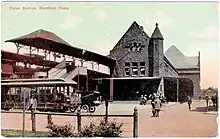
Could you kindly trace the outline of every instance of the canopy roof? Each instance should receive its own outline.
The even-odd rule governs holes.
[[[107,56],[105,56],[89,51],[75,47],[72,46],[68,43],[59,37],[55,34],[51,32],[43,30],[44,29],[40,29],[38,30],[28,34],[14,39],[7,40],[4,42],[11,42],[28,46],[31,46],[40,49],[42,49],[63,54],[70,56],[76,57],[78,58],[82,58],[88,61],[94,61],[99,63],[111,67],[109,68],[113,68],[115,65],[115,60]]]
[[[54,82],[25,82],[17,83],[19,82],[7,83],[1,83],[2,86],[18,87],[41,87],[46,86],[50,87],[48,86],[52,87],[56,85],[74,85],[78,83],[74,82],[65,82],[58,81]]]
[[[25,62],[31,64],[33,64],[41,66],[46,66],[53,67],[58,64],[57,63],[57,62],[46,60],[44,60],[40,58],[34,57],[36,58],[25,55],[14,53],[1,50],[1,58],[3,59],[10,60],[18,62]]]

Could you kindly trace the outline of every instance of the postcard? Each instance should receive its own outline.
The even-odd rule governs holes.
[[[1,40],[1,136],[10,137],[134,137],[217,137],[218,95],[218,51],[219,41],[218,2],[187,2],[174,1],[170,2],[134,1],[24,1],[2,1]]]

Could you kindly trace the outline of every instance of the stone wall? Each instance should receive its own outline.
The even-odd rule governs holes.
[[[166,77],[177,77],[178,75],[178,73],[166,62],[165,61],[164,75]]]
[[[126,33],[123,36],[116,45],[110,52],[110,57],[112,57],[116,59],[117,60],[115,69],[114,73],[115,77],[124,77],[126,76],[125,71],[125,63],[130,63],[130,76],[132,76],[132,69],[131,71],[132,66],[132,62],[137,62],[138,70],[138,76],[142,76],[140,74],[140,62],[144,62],[145,64],[145,75],[143,76],[148,76],[148,66],[149,68],[148,59],[148,47],[150,38],[148,36],[141,28],[138,24],[134,23],[133,23]]]
[[[200,74],[198,73],[199,74],[194,73],[190,74],[188,73],[182,74],[184,73],[180,74],[179,73],[179,77],[182,77],[191,79],[193,83],[193,89],[194,99],[199,99],[200,94],[201,96],[200,80]]]
[[[154,46],[153,51],[154,49],[153,54],[154,63],[153,65],[154,69],[153,70],[153,76],[162,77],[164,74],[165,67],[164,62],[163,46],[163,40],[158,39],[154,39],[152,40],[153,44],[152,42],[153,48]],[[151,47],[152,47],[152,46],[148,46]]]

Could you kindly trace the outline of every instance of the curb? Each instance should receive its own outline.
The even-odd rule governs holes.
[[[204,114],[211,115],[218,115],[218,112],[204,112]]]

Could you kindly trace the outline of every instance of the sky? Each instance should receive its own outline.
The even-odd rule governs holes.
[[[61,2],[2,2],[1,41],[1,49],[9,51],[16,52],[15,44],[3,42],[6,40],[18,37],[30,33],[39,29],[43,29],[54,33],[72,45],[84,49],[99,53],[103,55],[108,55],[110,50],[113,48],[132,23],[134,21],[145,28],[144,30],[150,37],[154,29],[156,22],[159,24],[159,28],[164,38],[164,53],[170,46],[174,45],[187,56],[197,56],[199,50],[201,53],[201,87],[206,88],[210,86],[214,87],[218,87],[218,38],[219,40],[218,33],[219,28],[218,17],[218,2]],[[55,10],[51,8],[55,6]]]

